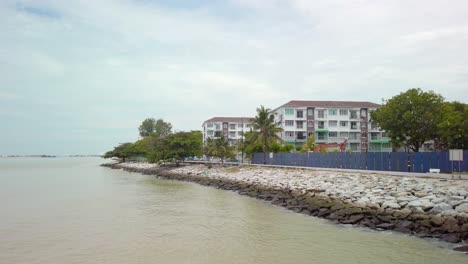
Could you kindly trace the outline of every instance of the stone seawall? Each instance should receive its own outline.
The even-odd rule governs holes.
[[[163,178],[194,182],[204,185],[233,191],[270,202],[296,212],[328,219],[337,223],[357,225],[379,230],[391,230],[421,237],[434,237],[451,243],[468,242],[468,181],[397,177],[374,174],[321,171],[312,171],[297,169],[262,168],[249,166],[243,167],[230,167],[195,165],[176,167],[165,167],[144,163],[116,163],[102,165],[107,167],[158,176]]]

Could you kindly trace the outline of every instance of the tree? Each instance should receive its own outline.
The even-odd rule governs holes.
[[[438,135],[435,141],[437,149],[445,150],[450,149],[464,149],[468,147],[468,105],[462,103],[456,102],[445,102],[443,110],[443,116],[442,120],[438,125]]]
[[[149,136],[154,132],[156,121],[154,118],[146,118],[139,127],[139,133],[141,137],[145,137]]]
[[[154,125],[154,132],[153,134],[158,137],[163,137],[168,135],[172,133],[172,127],[171,123],[167,122],[166,122],[162,119],[158,119]]]
[[[187,158],[190,157],[196,157],[202,155],[202,135],[201,131],[192,131],[190,132],[178,132],[167,136],[157,141],[161,144],[157,144],[158,149],[155,149],[155,152],[158,153],[159,157],[164,160],[170,160],[175,162],[177,166]]]
[[[274,116],[271,110],[262,106],[259,108],[257,108],[257,115],[254,120],[252,124],[253,131],[251,140],[253,144],[259,144],[262,148],[264,155],[264,163],[266,163],[266,156],[270,149],[270,145],[274,142],[284,142],[278,134],[282,131],[280,122],[275,122]]]
[[[403,145],[417,153],[424,142],[436,138],[438,129],[437,129],[442,120],[443,102],[443,97],[431,91],[425,92],[420,89],[414,88],[393,97],[386,101],[385,105],[379,108],[371,113],[371,120],[377,125],[388,133],[392,143],[397,146]]]
[[[168,135],[172,133],[172,127],[171,123],[167,122],[166,122],[162,119],[155,120],[154,118],[146,118],[139,127],[139,130],[140,136],[145,137],[151,136],[158,137],[163,137]]]
[[[235,147],[230,145],[228,140],[225,138],[223,134],[222,133],[221,137],[215,139],[209,138],[207,140],[204,146],[204,151],[205,155],[215,157],[221,158],[221,162],[223,165],[226,158],[235,157],[236,151],[235,152]]]
[[[314,151],[314,150],[316,147],[317,146],[315,142],[315,137],[312,135],[311,134],[307,142],[304,143],[303,147],[303,151],[307,152]]]
[[[142,155],[146,155],[146,150],[141,147],[142,146],[137,144],[131,143],[123,143],[118,146],[113,148],[115,149],[114,150],[106,152],[103,156],[103,158],[110,158],[114,157],[119,158],[122,162],[126,162],[126,160],[130,157]]]

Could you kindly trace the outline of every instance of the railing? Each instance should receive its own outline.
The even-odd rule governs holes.
[[[463,150],[463,162],[450,162],[448,152],[355,152],[338,152],[318,153],[314,152],[306,153],[274,153],[270,159],[270,155],[266,155],[266,164],[273,165],[311,167],[317,167],[347,169],[371,170],[388,171],[412,172],[427,173],[431,169],[440,169],[440,172],[457,172],[459,171],[468,172],[468,150]],[[264,164],[264,157],[263,153],[255,153],[251,164]]]

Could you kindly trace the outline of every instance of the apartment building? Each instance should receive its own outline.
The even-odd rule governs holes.
[[[386,133],[370,122],[370,112],[378,108],[379,104],[368,102],[342,101],[301,101],[293,100],[273,110],[275,115],[276,121],[281,123],[283,130],[280,135],[286,143],[297,145],[302,145],[312,135],[314,135],[316,143],[343,143],[346,139],[348,142],[346,149],[355,152],[371,152],[392,151],[392,147]]]
[[[243,139],[243,134],[251,130],[251,124],[255,118],[249,117],[214,117],[203,122],[203,141],[205,142],[207,138],[220,138],[224,133],[224,137],[228,139],[231,144],[236,144]]]

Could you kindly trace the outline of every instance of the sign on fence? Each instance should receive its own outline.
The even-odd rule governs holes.
[[[461,149],[450,149],[449,152],[449,160],[452,161],[463,161],[463,150]]]

